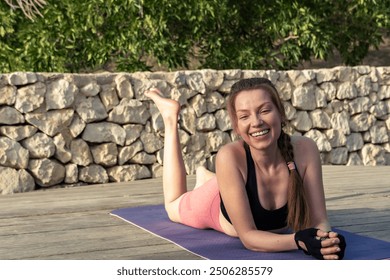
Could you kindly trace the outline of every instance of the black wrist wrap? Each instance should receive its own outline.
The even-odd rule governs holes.
[[[298,249],[303,250],[305,254],[310,255],[311,255],[317,259],[323,259],[323,256],[320,251],[322,247],[321,244],[321,240],[317,239],[317,233],[318,229],[314,228],[310,228],[296,232],[294,238],[297,245]],[[302,241],[305,245],[307,249],[307,251],[305,250],[300,246],[298,241]]]
[[[339,233],[337,237],[340,241],[340,243],[338,244],[340,248],[340,252],[337,253],[338,256],[340,260],[344,258],[344,255],[346,247],[346,242],[344,236],[340,234]]]

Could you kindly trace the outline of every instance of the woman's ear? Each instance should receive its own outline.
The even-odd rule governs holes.
[[[237,128],[237,126],[233,125],[232,124],[233,128],[232,134],[231,137],[232,135],[232,140],[234,141],[238,139],[241,139],[242,138]]]

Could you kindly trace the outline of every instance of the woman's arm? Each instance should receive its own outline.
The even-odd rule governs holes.
[[[340,238],[337,237],[337,233],[331,231],[331,227],[327,215],[324,190],[322,172],[322,168],[319,151],[315,142],[311,139],[304,137],[292,137],[295,159],[298,169],[301,174],[308,201],[310,219],[312,228],[320,229],[317,233],[318,238],[326,238],[321,243],[322,246],[321,253],[326,259],[333,259],[338,258]]]
[[[303,184],[306,192],[308,203],[310,216],[311,226],[325,231],[329,231],[331,230],[327,215],[326,208],[324,190],[322,176],[322,167],[319,152],[315,142],[311,139],[304,137],[293,137],[292,141],[294,149],[295,161],[301,176],[303,180]]]
[[[292,250],[297,249],[293,234],[280,234],[258,230],[255,225],[249,204],[245,188],[247,170],[242,167],[246,167],[246,155],[241,142],[236,142],[224,146],[218,153],[216,160],[216,173],[221,195],[227,211],[233,225],[241,241],[246,248],[254,251],[271,252]]]

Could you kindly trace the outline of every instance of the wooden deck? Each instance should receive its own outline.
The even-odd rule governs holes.
[[[110,259],[198,259],[200,258],[172,244],[108,214],[112,210],[119,208],[162,203],[161,179],[153,179],[132,182],[56,189],[4,196],[0,196],[0,260],[19,259],[87,259],[91,260]],[[364,167],[324,166],[324,180],[329,217],[332,225],[350,231],[390,242],[390,166]],[[189,185],[194,184],[194,176],[188,176]]]

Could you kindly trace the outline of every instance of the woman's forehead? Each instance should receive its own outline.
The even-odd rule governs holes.
[[[249,107],[256,106],[260,106],[263,104],[269,103],[273,104],[273,102],[270,95],[266,90],[262,89],[253,89],[251,90],[245,90],[240,92],[236,97],[235,101],[235,105],[236,111]]]

